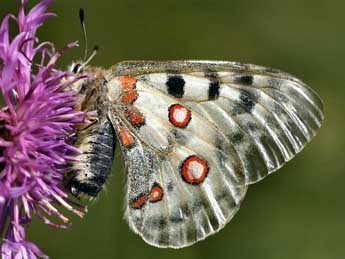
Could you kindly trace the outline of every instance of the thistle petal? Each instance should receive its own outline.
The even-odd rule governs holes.
[[[62,229],[70,226],[69,219],[58,210],[56,205],[61,205],[74,214],[82,217],[87,209],[69,200],[63,185],[63,171],[70,166],[67,162],[75,160],[74,154],[82,152],[69,144],[77,123],[88,123],[88,117],[93,113],[85,113],[76,110],[78,98],[76,93],[69,91],[71,85],[86,76],[75,76],[69,72],[57,70],[55,64],[59,57],[68,49],[77,46],[77,41],[69,44],[57,53],[52,43],[46,42],[40,43],[36,37],[36,32],[46,19],[56,15],[45,11],[54,0],[42,0],[26,14],[24,8],[28,0],[21,0],[21,4],[17,18],[11,15],[5,16],[0,26],[0,87],[6,106],[0,109],[0,234],[6,236],[1,245],[2,258],[6,259],[37,258],[48,258],[37,246],[26,240],[25,229],[22,225],[28,225],[32,219],[32,214],[36,216],[49,226]],[[10,38],[9,21],[12,17],[17,23],[19,28],[19,33],[14,38]],[[41,62],[37,69],[32,69],[33,65],[32,60],[37,56],[41,56]],[[49,215],[55,215],[63,223],[54,223],[49,219]]]

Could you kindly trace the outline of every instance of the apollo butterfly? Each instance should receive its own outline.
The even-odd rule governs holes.
[[[322,102],[313,90],[292,75],[270,68],[222,61],[177,61],[165,62],[143,61],[131,61],[117,64],[108,70],[85,66],[84,71],[95,74],[95,78],[85,79],[74,86],[81,98],[81,105],[85,110],[97,110],[97,120],[90,126],[79,132],[76,144],[83,152],[64,181],[74,195],[94,197],[100,192],[110,172],[117,140],[121,149],[127,179],[126,190],[126,217],[132,230],[140,235],[145,241],[154,246],[178,248],[188,246],[217,232],[229,222],[239,208],[249,185],[259,181],[294,157],[315,135],[323,120]]]
[[[249,185],[257,182],[278,169],[295,156],[316,134],[323,120],[323,108],[322,101],[315,92],[296,77],[278,70],[254,65],[223,61],[129,61],[119,63],[107,70],[89,66],[88,61],[71,65],[71,71],[78,74],[84,72],[96,76],[76,82],[72,88],[80,95],[80,110],[97,111],[97,117],[92,124],[78,131],[75,144],[82,152],[64,179],[65,186],[76,196],[96,197],[102,189],[111,170],[116,144],[118,140],[124,162],[127,181],[125,195],[125,216],[132,230],[153,246],[177,248],[188,246],[217,232],[229,222],[238,210]],[[80,14],[86,40],[83,9]],[[85,47],[84,61],[88,51]]]

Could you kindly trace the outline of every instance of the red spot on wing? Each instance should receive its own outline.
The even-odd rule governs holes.
[[[135,200],[133,202],[131,206],[132,206],[132,208],[136,209],[140,209],[146,202],[147,200],[146,195],[141,195],[143,196],[140,196]]]
[[[156,183],[153,187],[149,195],[149,198],[150,202],[157,202],[161,200],[162,200],[163,194],[163,189]]]
[[[134,144],[135,143],[134,139],[132,135],[128,130],[128,129],[122,126],[121,128],[120,126],[119,135],[120,139],[124,147],[128,147]]]
[[[131,123],[133,126],[137,126],[139,127],[145,124],[145,118],[143,114],[137,109],[133,107],[128,107],[126,113],[128,119]]]
[[[177,127],[183,128],[187,126],[191,119],[191,111],[184,106],[180,104],[174,104],[169,107],[169,119],[170,123]]]
[[[126,90],[135,89],[136,84],[137,80],[135,77],[125,76],[120,76],[119,79],[120,82],[122,87]]]
[[[134,90],[128,90],[123,93],[122,99],[122,103],[126,105],[133,104],[138,97],[138,95],[136,91]]]
[[[187,183],[192,184],[198,184],[204,181],[209,171],[209,169],[208,165],[206,161],[200,157],[195,155],[192,155],[185,159],[180,169],[181,170],[181,174],[183,178]]]

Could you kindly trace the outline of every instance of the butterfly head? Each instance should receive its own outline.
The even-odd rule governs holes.
[[[78,75],[82,74],[87,67],[91,60],[94,58],[97,53],[99,49],[100,48],[96,45],[93,50],[91,54],[87,59],[85,55],[83,60],[78,60],[72,63],[70,67],[69,68],[70,72],[72,72],[77,75]]]

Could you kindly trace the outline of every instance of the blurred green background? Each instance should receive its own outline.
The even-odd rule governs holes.
[[[243,0],[166,0],[162,1],[106,0],[91,1],[73,0],[59,0],[49,8],[59,16],[50,20],[39,32],[40,39],[53,41],[58,49],[69,42],[83,39],[77,14],[80,7],[85,7],[89,45],[100,44],[100,52],[91,64],[106,67],[122,60],[204,59],[227,60],[258,64],[281,69],[297,76],[313,87],[324,100],[326,120],[318,135],[306,149],[277,173],[250,187],[241,209],[232,221],[219,233],[190,247],[181,250],[161,249],[151,247],[130,231],[123,217],[123,172],[119,151],[117,153],[112,175],[107,186],[107,191],[102,193],[98,201],[89,205],[89,212],[83,220],[74,217],[72,230],[57,230],[49,228],[35,219],[28,232],[29,238],[38,244],[43,251],[53,259],[90,258],[192,259],[196,258],[269,259],[328,259],[345,258],[345,143],[345,130],[344,109],[345,91],[344,60],[345,56],[344,1],[292,0],[247,1]],[[1,0],[0,17],[9,12],[16,13],[19,0]],[[82,58],[82,47],[68,52],[61,60],[60,66],[65,67],[74,59]]]

